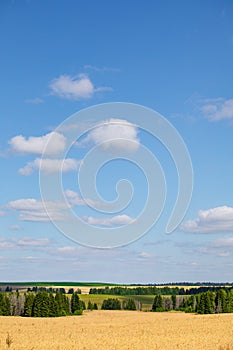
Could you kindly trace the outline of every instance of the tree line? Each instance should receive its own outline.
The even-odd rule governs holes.
[[[184,289],[182,286],[181,288],[177,287],[163,287],[149,286],[145,287],[139,286],[137,287],[115,287],[95,288],[91,288],[88,294],[98,294],[111,295],[128,296],[133,295],[131,296],[140,295],[196,295],[205,292],[209,291],[216,292],[222,289],[226,291],[231,289],[231,287],[209,286],[204,286],[196,288]]]
[[[220,289],[215,292],[210,291],[204,292],[194,295],[187,296],[183,298],[179,298],[175,295],[173,295],[169,298],[167,297],[163,297],[160,295],[156,295],[152,307],[152,311],[158,312],[174,310],[202,314],[227,313],[233,313],[233,289],[224,290],[226,289]]]
[[[0,316],[13,316],[36,317],[56,317],[70,315],[81,315],[83,311],[86,307],[85,303],[80,299],[78,293],[73,293],[71,299],[62,293],[58,292],[54,294],[43,291],[40,291],[36,293],[29,293],[21,294],[17,292],[6,293],[2,292],[0,294]]]
[[[44,291],[40,291],[36,293],[31,292],[27,293],[9,292],[11,293],[0,292],[0,316],[7,316],[42,317],[56,317],[70,315],[81,315],[86,308],[89,310],[98,310],[98,305],[89,301],[87,307],[84,302],[79,297],[77,292],[73,293],[71,298],[60,292],[55,293],[49,293]],[[231,289],[220,289],[215,292],[210,291],[204,292],[194,295],[185,295],[181,296],[173,294],[169,296],[167,295],[163,296],[160,294],[155,295],[151,309],[154,312],[160,312],[172,310],[203,314],[226,313],[233,313],[233,288]],[[140,302],[132,298],[125,299],[121,302],[118,298],[109,298],[103,300],[101,308],[103,310],[141,310],[141,306]]]
[[[60,288],[56,288],[48,287],[49,288],[43,287],[39,287],[35,286],[33,287],[29,287],[27,288],[27,292],[32,292],[36,293],[40,291],[42,291],[50,293],[57,293],[59,292],[63,294],[66,294],[66,292],[65,288],[61,287]],[[73,293],[81,294],[81,289],[77,288],[79,289],[74,290],[74,288],[69,288],[67,294],[75,294]]]

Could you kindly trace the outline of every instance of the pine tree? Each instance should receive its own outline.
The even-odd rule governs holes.
[[[92,311],[93,309],[93,305],[90,300],[88,302],[87,309]]]
[[[49,317],[50,311],[49,299],[48,294],[47,292],[38,292],[35,297],[34,303],[33,306],[33,316],[36,317]]]
[[[94,303],[93,306],[93,310],[98,310],[98,306],[97,303]]]
[[[199,303],[198,301],[197,308],[197,313],[202,314],[206,313],[205,312],[205,297],[204,293],[201,293],[200,296]]]
[[[177,309],[176,308],[177,300],[176,301],[176,296],[174,293],[171,297],[173,310]]]
[[[76,291],[73,295],[72,293],[71,302],[71,312],[74,313],[76,312],[74,311],[81,310],[81,306],[79,297],[77,292]]]
[[[136,310],[136,306],[135,302],[131,297],[129,300],[128,298],[125,302],[124,300],[123,307],[126,311],[127,310]]]
[[[154,301],[152,307],[152,311],[163,311],[162,298],[163,297],[159,294],[160,295],[156,295],[154,299]]]
[[[29,293],[25,294],[25,300],[24,307],[23,316],[27,317],[31,317],[32,315],[33,304],[34,302],[35,297],[33,293]]]

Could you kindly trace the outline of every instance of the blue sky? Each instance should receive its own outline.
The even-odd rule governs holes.
[[[1,120],[0,159],[1,167],[0,236],[0,280],[63,280],[150,283],[177,281],[232,281],[233,251],[233,205],[232,201],[233,149],[233,97],[232,93],[233,71],[233,5],[231,1],[116,1],[63,1],[3,0],[0,5],[1,79]],[[171,158],[160,142],[129,124],[122,132],[132,141],[143,144],[154,153],[160,162],[166,178],[168,194],[164,210],[158,222],[147,234],[137,241],[126,246],[108,250],[84,247],[72,241],[59,232],[49,220],[44,211],[40,196],[39,177],[40,159],[45,142],[58,125],[71,115],[83,109],[98,104],[111,102],[127,102],[143,105],[160,113],[175,127],[185,141],[192,160],[194,176],[194,187],[191,203],[181,225],[170,235],[165,234],[165,228],[176,198],[178,183],[176,170]],[[83,218],[102,227],[113,227],[117,224],[124,224],[137,216],[146,198],[146,182],[141,171],[129,162],[117,160],[103,167],[97,178],[98,192],[107,200],[112,200],[116,197],[115,184],[119,179],[126,178],[132,182],[135,190],[131,205],[126,210],[111,216],[96,213],[83,204],[77,184],[77,173],[82,159],[92,146],[107,139],[109,130],[99,129],[99,133],[85,133],[82,146],[72,148],[67,157],[63,183],[70,203]],[[41,170],[49,176],[60,165],[51,161],[49,152]],[[54,147],[63,148],[62,134],[54,139]],[[60,209],[52,205],[52,211],[56,221]]]

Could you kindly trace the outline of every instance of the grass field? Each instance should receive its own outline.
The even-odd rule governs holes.
[[[130,298],[134,299],[136,303],[136,301],[140,302],[141,304],[142,311],[146,311],[151,310],[152,305],[154,300],[154,296],[152,295],[140,296],[121,296],[115,295],[87,294],[83,294],[79,295],[79,296],[81,300],[82,300],[87,304],[89,300],[93,303],[97,303],[99,310],[101,307],[102,303],[104,299],[112,298],[116,298],[120,300],[121,302]]]
[[[76,316],[51,319],[12,317],[0,317],[0,349],[23,350],[90,350],[101,349],[112,350],[125,349],[134,350],[146,350],[150,349],[163,350],[172,350],[176,349],[185,350],[212,350],[229,349],[233,349],[233,314],[211,315],[204,315],[204,316],[174,312],[168,313],[151,313],[123,311],[96,311],[90,312],[86,311],[83,316]],[[9,346],[5,343],[7,338],[12,342]]]

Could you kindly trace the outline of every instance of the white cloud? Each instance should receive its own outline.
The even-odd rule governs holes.
[[[82,147],[83,146],[90,144],[98,145],[101,144],[101,148],[105,151],[111,152],[120,151],[134,152],[138,149],[140,142],[138,135],[138,128],[134,125],[126,120],[116,119],[111,119],[104,121],[95,128],[80,142],[77,145]]]
[[[89,217],[83,217],[83,220],[87,222],[88,224],[92,225],[109,227],[126,225],[131,223],[131,222],[135,220],[134,218],[130,217],[127,215],[119,215],[109,218],[100,218],[88,216]]]
[[[200,103],[202,105],[198,108],[201,110],[205,117],[211,121],[219,121],[225,119],[233,119],[233,99],[230,99],[219,98],[215,99],[211,99],[201,100]]]
[[[0,217],[6,216],[5,215],[6,213],[2,211],[0,211]]]
[[[19,220],[25,221],[44,222],[49,222],[50,218],[55,221],[66,220],[64,215],[63,210],[67,209],[67,204],[62,202],[56,201],[50,201],[46,203],[46,207],[49,213],[47,213],[42,202],[42,201],[31,198],[21,199],[9,202],[6,207],[9,210],[16,210],[19,214]]]
[[[149,253],[143,251],[139,253],[138,256],[139,259],[149,259],[153,257],[153,255]]]
[[[108,91],[112,89],[108,87],[101,87],[95,88],[88,76],[84,74],[82,74],[73,77],[68,75],[62,75],[52,81],[49,86],[51,90],[51,94],[63,98],[72,100],[87,99],[91,98],[95,92],[102,91]]]
[[[29,238],[25,237],[27,238],[19,239],[16,242],[18,246],[29,247],[36,247],[47,246],[50,242],[48,238],[39,238],[35,239]]]
[[[46,152],[45,155],[52,156],[56,155],[57,154],[65,149],[66,141],[64,136],[63,135],[56,132],[52,132],[45,135],[38,137],[29,136],[27,140],[24,136],[20,135],[14,137],[8,142],[11,146],[11,150],[18,153],[27,154],[43,154],[45,146],[51,137],[53,142],[51,142],[49,147],[46,148]]]
[[[40,98],[32,98],[34,99],[29,99],[25,100],[26,103],[33,104],[37,105],[43,103],[44,101]]]
[[[31,238],[25,237],[27,238],[17,239],[19,238],[5,239],[0,239],[0,250],[13,250],[25,248],[33,248],[37,247],[38,248],[47,246],[50,242],[48,238]]]
[[[229,237],[227,238],[222,238],[216,239],[216,240],[212,242],[212,245],[215,247],[233,247],[233,237]]]
[[[218,207],[206,210],[200,210],[196,219],[187,221],[181,225],[181,230],[185,232],[196,233],[212,233],[233,232],[233,208],[226,206]]]
[[[69,209],[75,206],[84,206],[88,204],[88,203],[93,204],[92,200],[86,199],[81,199],[76,192],[70,190],[66,190],[65,194],[67,198],[68,204],[64,201],[46,201],[46,207],[48,214],[46,211],[43,202],[39,200],[32,198],[25,198],[16,200],[10,202],[5,206],[7,210],[13,210],[19,213],[19,220],[24,221],[45,222],[49,222],[50,218],[54,221],[62,221],[67,220],[67,216],[65,214],[65,210]]]
[[[84,69],[92,70],[98,72],[120,72],[120,69],[119,68],[109,67],[99,67],[92,65],[84,65]]]
[[[65,191],[65,194],[69,203],[72,205],[70,206],[76,206],[76,205],[80,206],[89,205],[87,204],[94,205],[95,205],[95,202],[90,199],[84,199],[80,198],[80,197],[77,192],[73,191],[68,189],[68,190]]]
[[[13,231],[17,231],[21,229],[22,228],[18,225],[13,225],[8,228]]]
[[[39,169],[44,172],[50,174],[56,172],[63,172],[65,173],[77,170],[81,162],[77,160],[72,158],[67,158],[63,160],[61,159],[49,159],[47,158],[43,159],[37,158],[32,162],[28,162],[24,167],[19,169],[19,173],[22,175],[27,176],[32,174],[35,170],[39,170]]]

